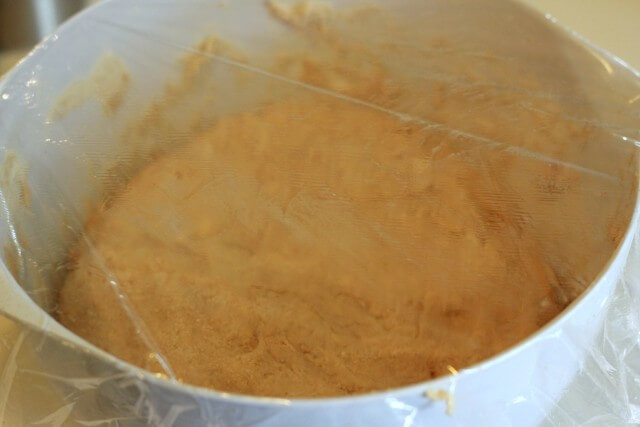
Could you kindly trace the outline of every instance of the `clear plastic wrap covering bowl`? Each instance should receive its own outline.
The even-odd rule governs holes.
[[[640,422],[640,253],[633,242],[636,233],[640,131],[640,78],[627,64],[517,3],[497,0],[345,1],[107,0],[78,15],[43,42],[0,83],[0,233],[2,256],[0,309],[4,314],[0,339],[0,423],[8,425],[236,426],[615,425]],[[174,255],[213,277],[279,280],[278,271],[263,266],[264,252],[284,266],[321,258],[312,270],[325,272],[322,285],[312,288],[307,270],[299,274],[301,298],[308,289],[327,289],[311,295],[329,327],[361,304],[341,297],[340,287],[375,287],[393,310],[377,313],[381,324],[392,318],[401,326],[388,332],[400,340],[416,307],[417,289],[439,283],[425,304],[451,305],[442,326],[461,347],[479,337],[462,320],[467,306],[503,308],[483,315],[504,317],[493,335],[514,341],[498,352],[466,364],[453,361],[447,372],[434,372],[431,379],[342,396],[259,396],[191,385],[217,368],[195,364],[185,374],[178,363],[185,349],[171,347],[166,336],[200,332],[202,342],[224,335],[227,322],[254,310],[235,303],[220,304],[216,325],[196,327],[203,296],[192,297],[190,318],[157,323],[154,294],[140,295],[129,282],[118,261],[131,255],[145,265],[157,252],[112,256],[86,227],[95,211],[124,203],[130,182],[150,177],[149,163],[176,160],[212,178],[195,189],[170,188],[154,212],[132,216],[122,230],[148,233],[164,250],[148,274],[163,274],[163,256]],[[80,325],[98,336],[122,332],[144,358],[107,353],[105,341],[90,343],[59,323],[61,290],[70,273],[70,255],[81,248],[104,281],[104,298],[118,303],[108,322]],[[215,241],[243,261],[222,257],[219,263],[166,242],[193,241],[210,226],[188,223],[185,211],[194,193],[210,193],[212,218],[224,211],[229,221],[242,222],[246,230]],[[527,336],[517,336],[517,323],[538,286],[548,292],[540,307],[556,304],[560,310],[540,320],[540,328]],[[210,153],[189,148],[202,135],[223,140]],[[410,369],[401,357],[373,376]],[[354,131],[366,136],[361,145],[341,145]],[[416,349],[430,327],[416,320]],[[370,336],[353,337],[362,347],[379,345]],[[298,313],[287,327],[304,328],[306,317]],[[288,182],[286,201],[276,186]],[[176,305],[186,304],[182,294],[173,295]],[[279,238],[266,238],[276,223]],[[222,129],[238,137],[224,141]],[[247,363],[247,376],[258,368]],[[286,320],[287,305],[278,308]],[[281,135],[281,145],[269,141]]]

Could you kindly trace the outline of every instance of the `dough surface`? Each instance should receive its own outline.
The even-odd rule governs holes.
[[[91,247],[81,240],[72,253],[73,266],[59,294],[59,320],[74,332],[122,359],[150,369],[149,350],[134,329],[109,280],[113,280],[181,381],[224,391],[255,395],[300,397],[344,395],[407,385],[445,374],[449,365],[460,369],[509,348],[546,323],[568,304],[536,244],[520,221],[519,201],[509,200],[490,171],[529,170],[535,162],[514,154],[495,155],[490,148],[461,149],[456,138],[363,106],[328,98],[307,99],[303,97],[269,104],[253,111],[225,116],[191,142],[153,161],[104,207],[96,211],[85,228]]]

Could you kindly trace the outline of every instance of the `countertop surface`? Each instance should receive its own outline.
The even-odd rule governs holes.
[[[556,18],[559,22],[580,34],[595,44],[611,52],[636,69],[640,71],[640,36],[638,32],[638,25],[640,21],[640,0],[519,0],[532,7]]]

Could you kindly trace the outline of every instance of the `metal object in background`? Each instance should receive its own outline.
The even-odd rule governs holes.
[[[85,6],[85,0],[0,0],[0,50],[11,50],[30,47],[34,45],[47,35],[51,33],[63,22]]]

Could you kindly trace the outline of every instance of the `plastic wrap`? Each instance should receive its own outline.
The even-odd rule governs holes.
[[[636,241],[640,91],[639,75],[620,61],[518,4],[491,0],[471,1],[327,2],[110,0],[79,15],[35,49],[0,85],[0,195],[3,261],[1,284],[0,420],[9,425],[310,425],[611,425],[640,422],[640,294],[640,252]],[[373,392],[337,397],[256,397],[188,385],[227,368],[184,364],[186,349],[171,347],[167,334],[195,333],[202,342],[221,336],[241,340],[231,325],[232,318],[264,313],[265,307],[229,300],[189,290],[195,273],[168,281],[167,256],[180,256],[190,268],[235,283],[268,281],[282,269],[299,273],[289,260],[322,260],[295,277],[302,283],[322,277],[327,293],[301,294],[329,318],[317,325],[350,328],[349,317],[368,309],[380,323],[397,319],[394,335],[404,336],[411,313],[445,307],[444,330],[465,350],[481,336],[464,320],[466,306],[487,306],[486,316],[472,318],[484,325],[503,315],[494,335],[486,332],[486,346],[501,338],[509,344],[471,364],[448,358],[448,371],[389,387],[382,381],[389,370],[415,377],[410,356],[381,365]],[[66,329],[60,303],[70,279],[81,286],[94,274],[100,275],[103,287],[95,295],[115,309],[94,309],[71,329],[83,336],[94,335],[93,345]],[[136,236],[140,231],[154,242],[150,250],[126,253],[148,271],[149,282],[169,284],[142,296],[129,282],[128,273],[105,235]],[[146,192],[159,198],[153,212],[135,213],[109,225],[106,235],[90,231],[96,212],[113,212]],[[211,179],[189,192],[177,184],[164,192],[139,184],[178,162],[186,167],[175,175],[205,173]],[[206,187],[211,216],[242,223],[243,233],[224,234],[207,222],[193,223],[188,205]],[[561,312],[540,314],[540,329],[526,337],[518,329],[538,286],[547,290],[540,307],[557,306]],[[281,317],[302,331],[311,308],[295,311],[293,299],[277,308]],[[378,300],[356,302],[328,293],[345,288],[357,295],[370,285],[380,289]],[[187,305],[189,317],[153,311],[155,297]],[[366,350],[385,343],[358,335],[346,349]],[[130,344],[113,347],[126,362],[102,350],[117,331]],[[441,287],[417,302],[422,274]],[[286,218],[269,240],[269,228],[256,228],[269,215]],[[212,303],[221,306],[215,325],[197,323]],[[224,245],[218,263],[195,240]],[[215,141],[212,153],[191,148],[203,135]],[[424,328],[419,317],[414,348],[424,348]],[[84,256],[92,265],[81,277],[76,263]],[[283,142],[273,150],[262,150],[275,135]],[[367,145],[340,145],[357,134]],[[262,367],[247,363],[248,376]],[[284,179],[292,193],[278,191]],[[177,282],[185,291],[167,293]],[[297,238],[279,239],[295,230]],[[268,249],[254,257],[259,244]]]

